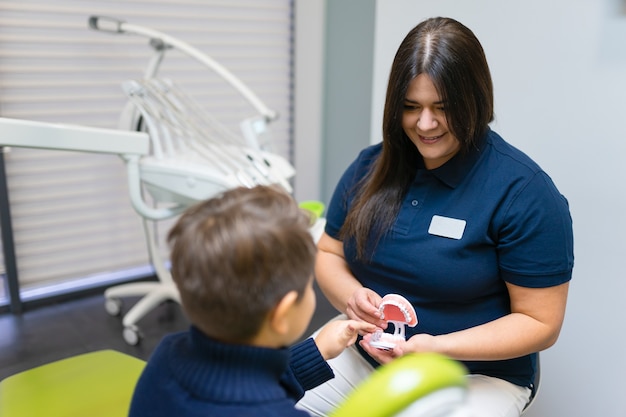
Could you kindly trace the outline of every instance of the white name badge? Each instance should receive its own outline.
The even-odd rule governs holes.
[[[429,234],[450,238],[458,240],[462,238],[466,224],[465,220],[457,219],[435,215],[432,218],[428,231]]]

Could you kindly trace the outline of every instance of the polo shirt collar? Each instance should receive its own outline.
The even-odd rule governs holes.
[[[467,153],[459,152],[448,161],[440,167],[429,171],[434,176],[449,187],[452,188],[456,188],[464,179],[484,152],[490,129],[488,128],[487,132],[480,138],[476,146],[472,147]]]

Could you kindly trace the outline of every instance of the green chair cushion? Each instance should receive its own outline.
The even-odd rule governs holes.
[[[307,200],[299,202],[299,207],[310,212],[311,216],[312,223],[314,223],[317,219],[322,217],[324,213],[325,209],[325,205],[323,202],[315,200]]]
[[[383,417],[394,416],[413,403],[441,390],[454,387],[464,389],[466,385],[466,368],[460,363],[442,355],[434,353],[417,353],[405,355],[379,368],[367,379],[357,386],[342,404],[332,413],[330,417]]]
[[[46,364],[8,377],[0,383],[0,417],[126,417],[135,385],[145,365],[145,361],[111,350],[102,350],[76,356]]]

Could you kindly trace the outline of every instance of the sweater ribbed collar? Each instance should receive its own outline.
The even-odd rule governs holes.
[[[178,340],[169,358],[169,366],[178,381],[190,393],[204,399],[216,402],[245,404],[286,398],[285,390],[280,386],[280,377],[288,367],[290,355],[288,349],[275,349],[244,345],[228,344],[209,338],[192,325],[187,337]]]

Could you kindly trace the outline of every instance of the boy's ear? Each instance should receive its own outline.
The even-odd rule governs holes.
[[[298,292],[294,290],[287,293],[279,302],[274,309],[270,319],[270,326],[273,331],[281,335],[287,334],[290,330],[291,325],[291,321],[289,317],[291,311],[298,299]]]

